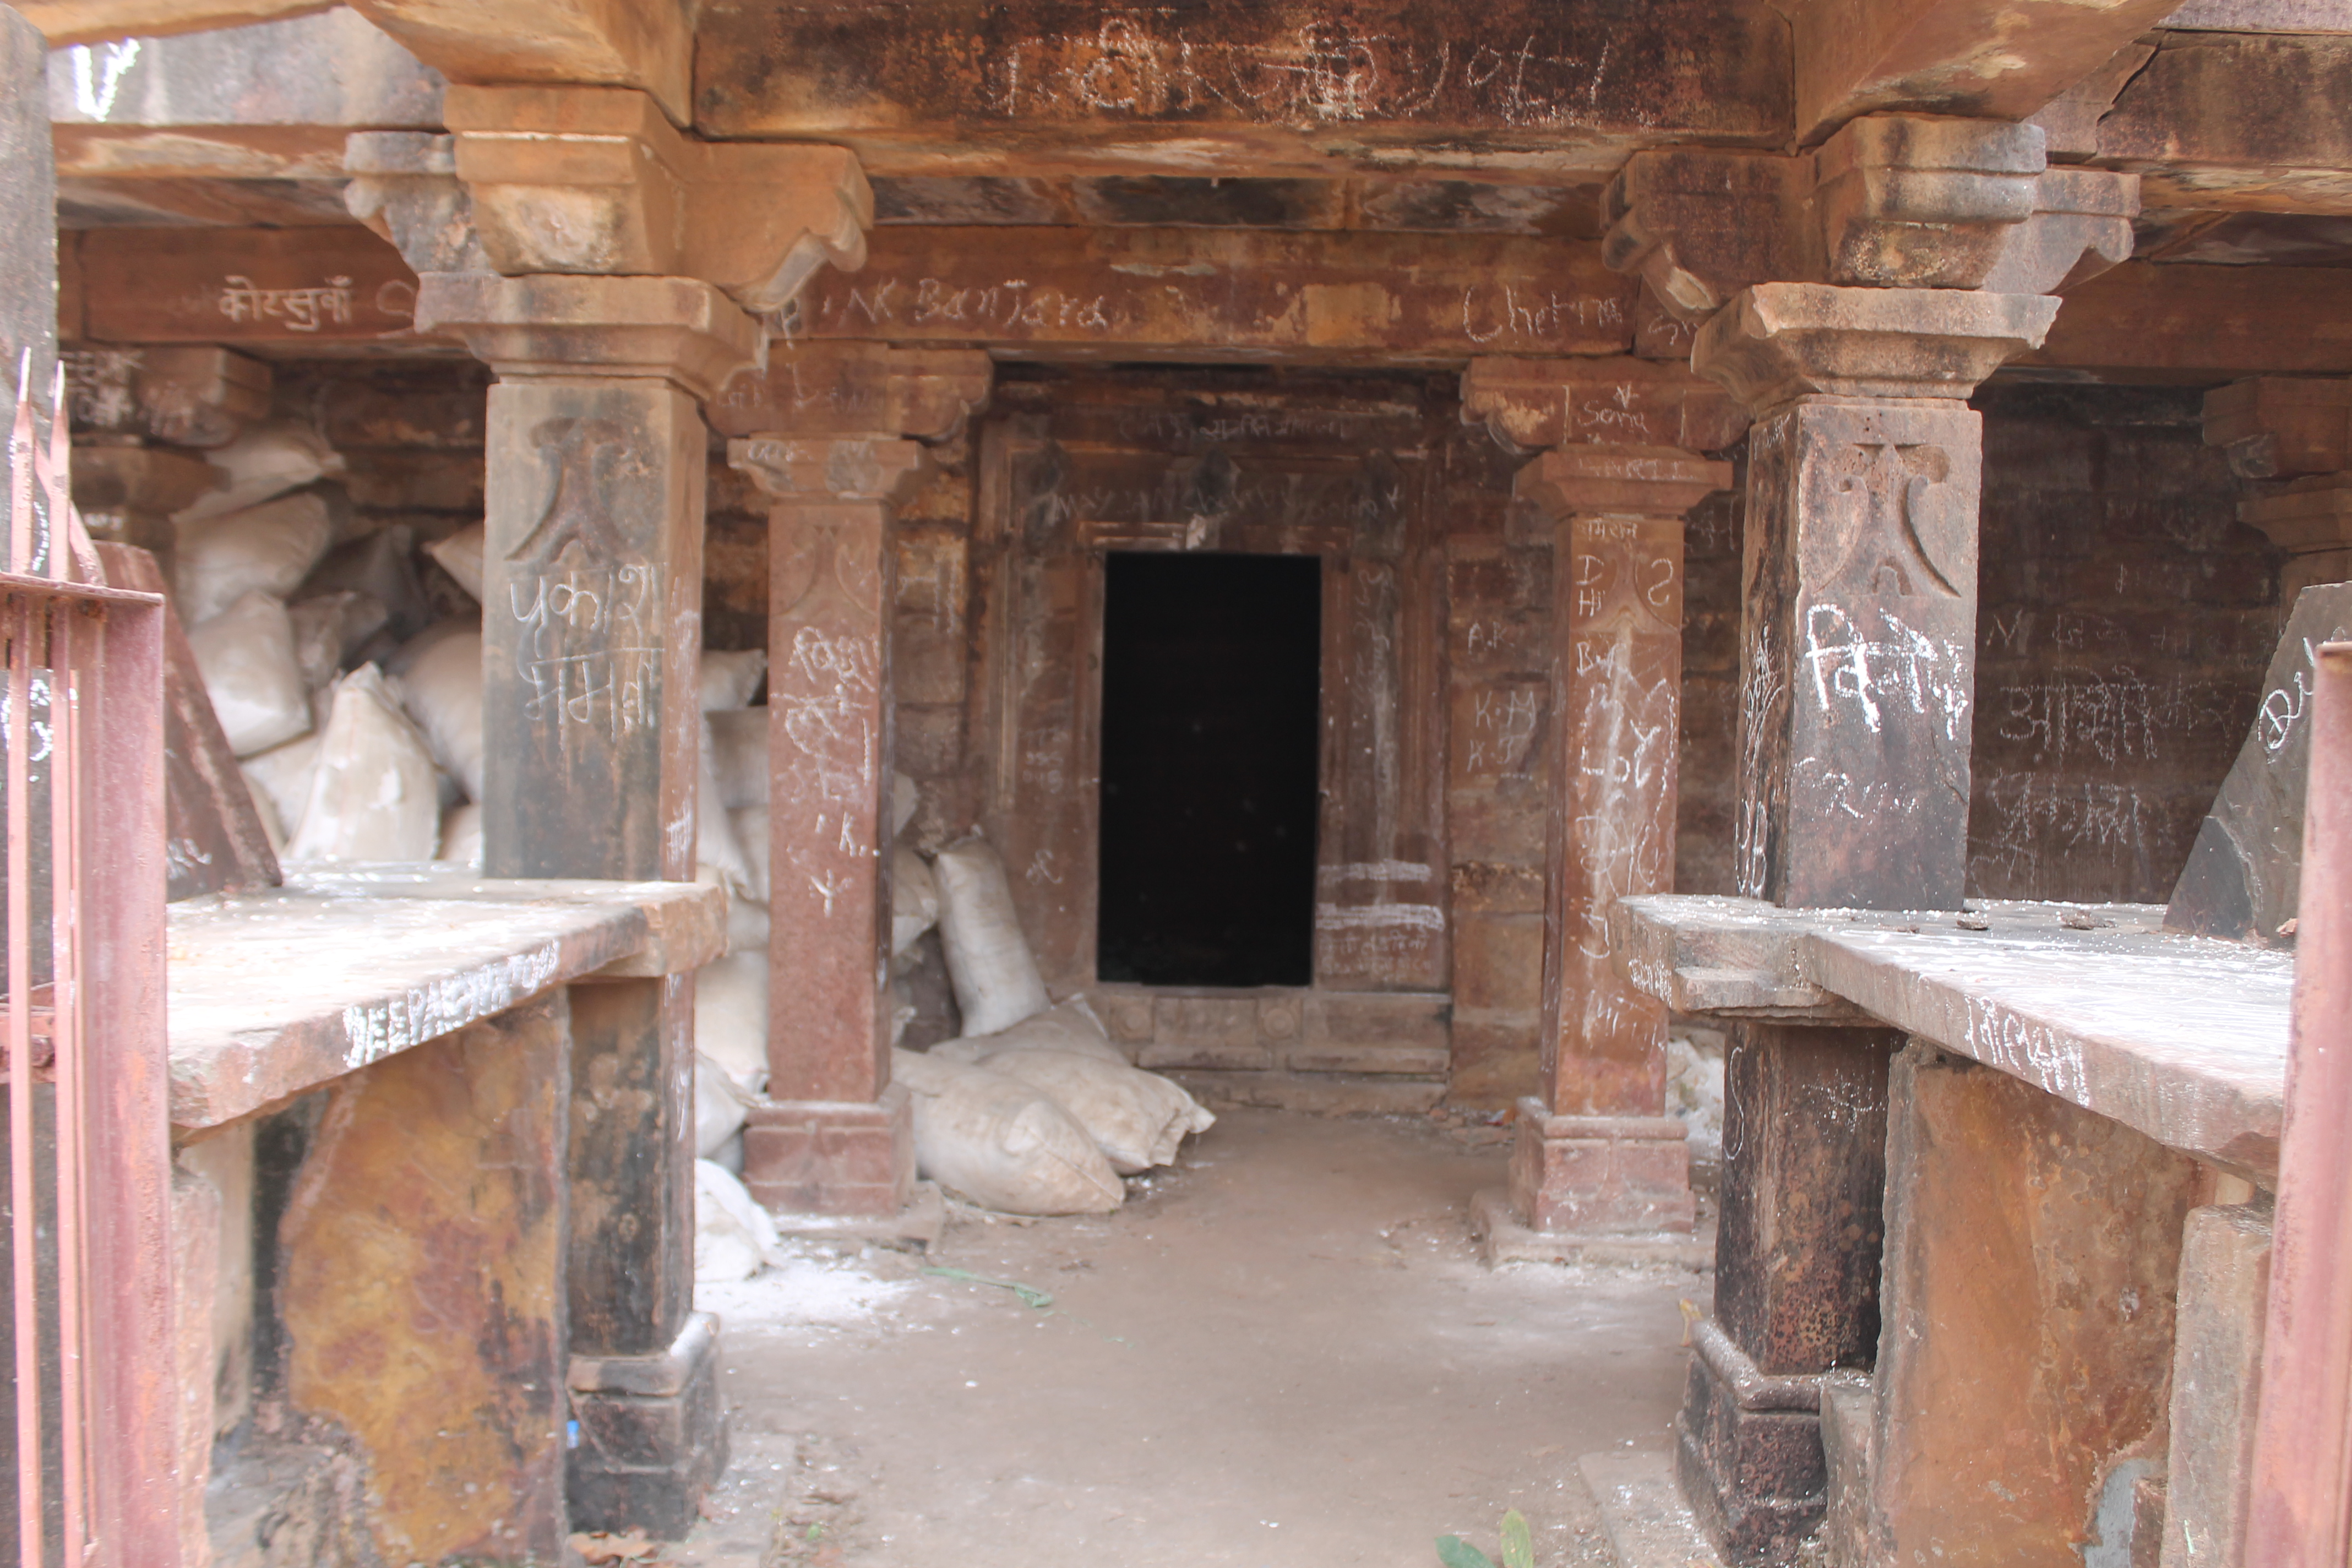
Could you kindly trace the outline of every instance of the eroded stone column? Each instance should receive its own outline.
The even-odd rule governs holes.
[[[484,585],[485,872],[494,877],[690,880],[695,873],[703,514],[709,439],[698,403],[760,353],[760,327],[710,285],[685,279],[426,274],[419,287],[418,328],[457,335],[499,374],[488,396]],[[569,1255],[570,1388],[581,1441],[570,1451],[567,1478],[572,1525],[683,1535],[701,1491],[725,1463],[712,1322],[693,1310],[692,975],[583,984],[572,990]]]
[[[1955,290],[1765,284],[1745,289],[1699,331],[1693,361],[1754,409],[1746,501],[1738,858],[1740,893],[1792,907],[1959,909],[1964,889],[1975,635],[1980,421],[1963,400],[1997,364],[2040,342],[2057,309],[2054,299]],[[1784,1559],[1822,1515],[1825,1480],[1818,1414],[1824,1373],[1871,1365],[1878,1341],[1888,1062],[1900,1039],[1888,1031],[1738,1022],[1727,1061],[1726,1169],[1718,1240],[1717,1315],[1699,1328],[1680,1434],[1680,1468],[1688,1498],[1735,1562]]]
[[[1554,736],[1542,1062],[1545,1100],[1522,1102],[1509,1187],[1516,1216],[1538,1230],[1596,1235],[1691,1230],[1694,1218],[1685,1126],[1664,1110],[1665,1006],[1633,987],[1612,963],[1607,913],[1618,898],[1673,889],[1680,731],[1684,513],[1731,480],[1731,467],[1673,447],[1575,446],[1547,452],[1520,472],[1515,489],[1554,517]]]
[[[890,780],[895,707],[888,628],[896,595],[890,509],[910,492],[927,460],[920,440],[951,437],[991,386],[985,355],[844,347],[781,353],[764,378],[745,378],[713,416],[722,429],[749,432],[730,441],[728,458],[770,497],[771,1075],[766,1101],[752,1108],[745,1135],[745,1183],[762,1204],[781,1214],[888,1219],[908,1203],[915,1173],[905,1098],[889,1093]]]

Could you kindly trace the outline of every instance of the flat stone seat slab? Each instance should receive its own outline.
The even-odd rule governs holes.
[[[172,1123],[182,1130],[216,1126],[510,1008],[551,987],[612,969],[630,974],[692,970],[724,951],[725,900],[719,889],[697,883],[488,879],[459,868],[380,866],[333,872],[293,872],[280,889],[185,900],[169,907],[167,962]]]
[[[2292,953],[2163,932],[2159,906],[1986,902],[1966,912],[1786,910],[1755,900],[1664,895],[1622,900],[1612,931],[1628,974],[1639,987],[1682,1010],[1747,1016],[1877,1019],[2013,1076],[2177,1150],[2269,1186],[2275,1182],[2294,969]]]

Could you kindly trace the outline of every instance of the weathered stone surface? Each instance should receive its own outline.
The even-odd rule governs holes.
[[[455,137],[428,132],[361,132],[347,137],[342,165],[351,177],[343,194],[347,210],[395,248],[417,273],[492,270],[475,223],[471,196],[457,174]]]
[[[95,539],[138,547],[165,563],[165,581],[175,539],[171,516],[221,483],[223,473],[194,454],[154,447],[84,445],[74,452],[72,461],[72,498]]]
[[[1513,3],[1472,14],[1440,13],[1390,0],[1339,15],[1296,4],[1267,7],[1223,3],[1176,13],[1104,13],[1057,0],[992,7],[969,0],[902,13],[731,7],[703,17],[695,121],[710,137],[822,136],[851,145],[878,173],[1030,174],[1042,167],[1258,175],[1381,166],[1406,159],[1425,165],[1517,163],[1531,170],[1611,169],[1628,148],[1688,138],[1721,144],[1777,144],[1787,136],[1785,30],[1762,5],[1671,0],[1622,15]]]
[[[508,382],[547,376],[672,383],[696,398],[710,398],[737,371],[761,363],[765,338],[758,325],[710,285],[693,279],[544,276],[510,279],[474,274],[433,274],[419,285],[416,330],[456,337]],[[701,420],[689,403],[684,405],[699,431]]]
[[[700,1519],[697,1500],[725,1471],[730,1446],[719,1392],[718,1320],[709,1313],[691,1312],[668,1349],[639,1356],[572,1356],[568,1377],[579,1436],[567,1459],[567,1501],[575,1529],[618,1531],[639,1529],[658,1539],[683,1539]]]
[[[2352,280],[2342,268],[2125,263],[2072,289],[2041,350],[2020,355],[2017,363],[2097,371],[2126,380],[2177,380],[2195,383],[2260,374],[2340,374],[2352,371]],[[2159,199],[2151,192],[2143,198],[2152,206]]]
[[[1728,447],[1747,431],[1748,415],[1720,387],[1678,365],[1626,358],[1571,360],[1479,357],[1462,373],[1464,421],[1483,421],[1497,437],[1521,448],[1550,447],[1569,443],[1598,443],[1708,452]]]
[[[912,1199],[915,1182],[910,1102],[902,1087],[881,1091],[877,1100],[845,1102],[773,1100],[753,1106],[745,1131],[745,1181],[754,1198],[779,1215],[884,1218],[898,1215]]]
[[[55,46],[216,28],[237,27],[269,19],[326,9],[324,0],[220,0],[216,3],[192,5],[184,0],[29,0],[18,10]]]
[[[2200,1184],[2196,1164],[2132,1131],[1999,1073],[1913,1045],[1895,1062],[1888,1153],[1887,1238],[1872,1478],[1874,1534],[1890,1560],[2065,1566],[2078,1562],[2111,1468],[2163,1442],[2174,1349],[2174,1298],[2184,1221]]]
[[[245,0],[242,17],[222,14],[229,8],[136,0],[52,0],[26,7],[26,14],[49,36],[48,104],[54,124],[98,129],[286,126],[427,129],[438,123],[443,85],[441,78],[352,9],[321,5],[272,5],[270,0]],[[135,42],[81,46],[135,37]],[[274,9],[282,19],[258,19]]]
[[[460,868],[297,874],[288,888],[171,907],[172,1123],[185,1130],[219,1125],[516,1005],[547,988],[578,978],[646,945],[649,907],[680,900],[701,908],[701,920],[723,919],[717,892],[700,885],[623,886],[561,881],[488,882]]]
[[[2352,468],[2352,380],[2274,376],[2248,378],[2208,392],[2203,402],[2205,441],[2226,451],[2232,471],[2248,479],[2280,479],[2334,474]]]
[[[1600,1235],[1691,1231],[1696,1210],[1688,1177],[1687,1130],[1683,1122],[1672,1117],[1551,1115],[1540,1100],[1531,1097],[1519,1100],[1509,1173],[1513,1211],[1520,1222],[1539,1232]]]
[[[1158,229],[885,227],[870,237],[866,266],[854,277],[822,274],[782,318],[787,340],[840,339],[945,345],[1049,346],[1092,359],[1379,358],[1384,363],[1457,363],[1475,353],[1619,354],[1630,348],[1633,282],[1611,274],[1591,245],[1517,237]]]
[[[1664,310],[1686,324],[1702,323],[1743,289],[1767,281],[1819,279],[1823,273],[1818,226],[1801,221],[1811,177],[1810,162],[1778,153],[1747,153],[1688,148],[1636,153],[1604,189],[1601,216],[1611,226],[1601,249],[1609,267],[1641,276]]]
[[[2167,32],[2154,56],[2133,78],[2098,124],[2098,153],[2102,163],[2140,172],[2149,206],[2240,208],[2339,214],[2352,211],[2352,133],[2337,117],[2306,113],[2308,104],[2338,101],[2352,87],[2352,38]]]
[[[205,1498],[210,1477],[215,1424],[215,1352],[213,1309],[223,1256],[223,1194],[200,1173],[175,1167],[170,1176],[171,1285],[178,1400],[175,1423],[178,1441],[175,1471],[180,1562],[184,1568],[209,1568],[209,1542],[205,1525]]]
[[[184,447],[210,449],[228,443],[251,423],[268,416],[273,379],[268,364],[244,354],[209,345],[179,344],[129,347],[82,347],[64,352],[73,429],[77,435],[142,436]],[[81,331],[79,317],[61,314],[61,331],[69,338]]]
[[[2250,499],[2239,503],[2239,517],[2287,553],[2279,574],[2279,602],[2293,606],[2305,589],[2352,580],[2352,474],[2332,474],[2294,481],[2284,492]]]
[[[1979,416],[1963,408],[1807,400],[1775,411],[1751,434],[1746,538],[1746,670],[1738,735],[1742,803],[1737,846],[1740,892],[1797,906],[1958,907],[1965,879],[1975,614]]]
[[[676,123],[688,122],[694,41],[691,12],[673,0],[511,0],[485,5],[475,0],[362,0],[358,7],[368,18],[454,82],[584,84],[643,89]]]
[[[2004,230],[2000,256],[1982,278],[1981,288],[1994,294],[2065,293],[2129,258],[2134,248],[2133,220],[2140,208],[2137,176],[2099,170],[2053,167],[2036,178],[2032,216]]]
[[[8,174],[9,205],[21,215],[49,213],[57,200],[55,167],[42,85],[46,51],[41,36],[20,16],[0,16],[0,158]],[[32,352],[29,385],[41,391],[38,406],[46,411],[57,358],[59,330],[58,249],[54,227],[47,221],[21,221],[8,225],[0,245],[0,347],[15,368],[27,349]],[[16,376],[0,377],[0,415],[13,421],[16,413]]]
[[[766,312],[786,305],[813,273],[829,262],[854,270],[864,259],[864,229],[873,222],[872,195],[855,157],[839,147],[706,143],[685,139],[646,93],[618,89],[450,88],[445,114],[454,139],[454,171],[467,188],[483,249],[492,266],[506,274],[572,273],[697,277],[715,284],[749,310]]]
[[[709,405],[708,416],[715,430],[732,437],[777,433],[803,438],[884,435],[937,442],[961,434],[970,415],[984,404],[994,380],[993,364],[983,353],[972,351],[880,348],[867,344],[772,343],[765,371],[734,376]]]
[[[2201,1563],[2242,1561],[2268,1306],[2272,1230],[2268,1206],[2236,1205],[2194,1208],[2187,1217],[2181,1242],[2166,1467],[2162,1568],[2198,1568]]]
[[[2058,300],[2038,296],[1997,295],[1948,289],[1836,288],[1808,284],[1763,283],[1746,289],[1700,329],[1693,351],[1693,368],[1719,381],[1759,415],[1793,397],[1811,394],[1853,397],[1965,399],[1999,364],[2042,343],[2060,309]]]
[[[2319,645],[2352,638],[2352,583],[2305,588],[2297,600],[2266,675],[2253,725],[2199,834],[2168,909],[2167,925],[2175,931],[2290,947],[2299,902],[2311,728],[2308,721]]]
[[[1872,0],[1859,5],[1833,0],[1799,0],[1786,8],[1792,26],[1796,78],[1796,124],[1800,141],[1812,142],[1854,115],[1884,109],[1911,110],[1935,114],[2021,120],[2087,75],[2172,8],[2162,0],[2123,0],[2090,6],[2056,0]]]
[[[345,226],[278,229],[100,229],[83,236],[79,246],[83,336],[96,343],[349,345],[410,336],[418,281],[396,250],[372,234]]]
[[[367,1457],[370,1536],[383,1558],[406,1563],[552,1560],[562,1551],[565,1393],[565,1178],[571,1047],[561,991],[379,1064],[336,1089],[283,1223],[277,1305],[290,1343],[287,1395],[297,1409],[338,1422]]]

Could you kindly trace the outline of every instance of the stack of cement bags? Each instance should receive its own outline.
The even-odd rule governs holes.
[[[976,836],[940,852],[935,861],[942,942],[966,1036],[921,1052],[894,1051],[894,1077],[911,1091],[918,1168],[947,1190],[983,1207],[1026,1215],[1102,1213],[1118,1208],[1125,1196],[1121,1178],[1172,1162],[1185,1135],[1208,1130],[1214,1119],[1175,1083],[1130,1066],[1081,997],[1053,1007],[1018,922],[1002,859]]]

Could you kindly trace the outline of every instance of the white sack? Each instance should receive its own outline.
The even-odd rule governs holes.
[[[697,1156],[707,1159],[743,1127],[748,1116],[747,1095],[727,1068],[698,1050],[697,1058],[695,1089]]]
[[[751,897],[754,885],[753,874],[720,800],[722,795],[714,773],[714,745],[708,723],[703,724],[699,743],[697,821],[697,869],[717,872],[719,883],[738,894]]]
[[[764,956],[770,951],[772,922],[768,908],[740,896],[730,894],[727,936],[727,951],[730,954],[755,952]]]
[[[939,886],[930,866],[910,848],[901,844],[894,852],[892,902],[892,953],[895,958],[907,952],[924,932],[939,922],[941,903]]]
[[[704,713],[746,709],[761,689],[769,657],[763,648],[725,653],[705,649],[701,652],[699,669],[699,705]]]
[[[1109,1163],[1083,1128],[1033,1087],[1007,1076],[901,1050],[893,1050],[893,1078],[910,1090],[916,1156],[920,1173],[975,1205],[1009,1213],[1045,1215],[1111,1212],[1122,1203],[1125,1190]]]
[[[977,1043],[986,1051],[1025,1049],[1055,1050],[1086,1056],[1119,1066],[1132,1066],[1129,1057],[1109,1039],[1106,1030],[1085,997],[1077,996],[993,1035],[980,1038]]]
[[[305,426],[289,423],[260,426],[204,455],[223,474],[219,485],[175,515],[183,522],[208,519],[264,503],[287,491],[346,471],[345,462],[316,431]]]
[[[339,590],[310,596],[289,607],[298,658],[306,685],[314,691],[330,685],[341,672],[344,663],[389,620],[389,610],[372,595],[352,590]]]
[[[707,965],[697,973],[694,1009],[695,1045],[699,1053],[726,1071],[748,1095],[762,1092],[768,1081],[769,959],[765,949],[731,953]]]
[[[480,631],[462,622],[446,622],[419,634],[402,647],[394,661],[399,672],[390,681],[406,711],[423,732],[435,761],[459,784],[469,800],[483,800],[485,761],[483,640]]]
[[[439,846],[436,858],[438,862],[466,867],[478,872],[483,867],[483,837],[482,807],[474,802],[466,802],[450,807],[443,813]]]
[[[216,616],[245,593],[257,588],[285,600],[300,585],[331,542],[333,525],[327,501],[316,494],[304,493],[191,522],[184,512],[177,528],[174,569],[175,606],[184,624],[194,626]]]
[[[1087,1131],[1118,1173],[1134,1175],[1173,1161],[1184,1136],[1213,1126],[1214,1117],[1171,1080],[1122,1063],[1064,1050],[1034,1047],[987,1050],[980,1057],[980,1067],[1018,1079],[1048,1096]]]
[[[763,804],[742,808],[728,810],[726,814],[731,833],[746,867],[748,899],[761,906],[769,904],[771,896],[771,837],[768,807]]]
[[[1049,998],[1032,953],[1021,931],[1002,859],[987,842],[976,836],[940,852],[933,864],[941,900],[940,926],[951,983],[967,1035],[994,1034],[1048,1007]]]
[[[781,1239],[773,1222],[736,1176],[709,1159],[698,1159],[696,1165],[696,1208],[695,1277],[698,1283],[731,1283],[753,1278],[779,1249]]]
[[[890,811],[891,815],[891,837],[895,840],[904,834],[919,808],[919,797],[917,785],[908,775],[894,770],[891,778]]]
[[[371,664],[345,677],[336,688],[308,802],[288,847],[290,860],[422,862],[431,860],[436,849],[439,822],[438,773],[424,739],[398,708],[379,672]]]
[[[486,534],[485,524],[478,523],[447,537],[423,546],[426,553],[478,603],[483,600],[483,561]]]
[[[764,706],[709,713],[705,719],[713,741],[713,766],[722,801],[729,810],[769,804],[769,708]]]
[[[254,755],[310,731],[312,713],[296,650],[293,626],[283,603],[268,594],[254,590],[242,595],[221,613],[192,627],[187,636],[213,707],[233,752],[241,758]]]
[[[316,771],[323,725],[309,734],[240,762],[240,768],[257,798],[268,801],[288,843],[298,834]]]

